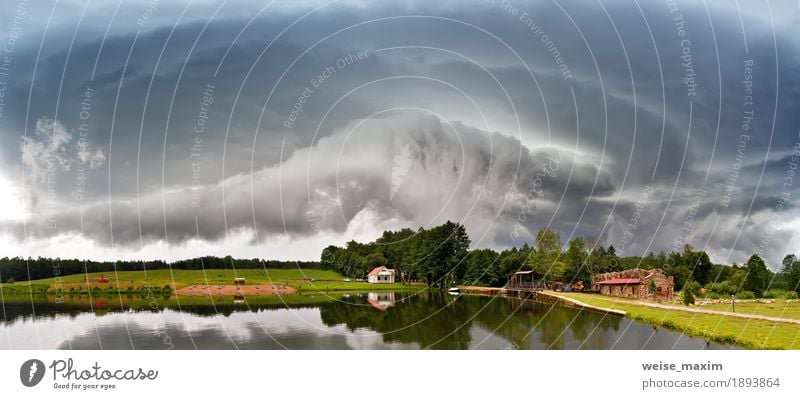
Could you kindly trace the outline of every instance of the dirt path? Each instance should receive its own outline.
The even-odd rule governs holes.
[[[800,320],[796,319],[777,317],[753,314],[731,312],[707,309],[694,308],[673,306],[656,303],[651,303],[640,301],[631,302],[631,303],[644,306],[668,310],[685,311],[696,313],[700,313],[735,317],[764,320],[778,322],[782,322],[800,324]]]
[[[734,317],[763,320],[777,322],[783,322],[787,323],[800,324],[800,320],[796,319],[776,317],[752,314],[740,313],[707,309],[680,307],[649,302],[639,301],[616,301],[619,303],[637,305],[661,309],[695,313],[699,313]],[[597,309],[605,311],[626,313],[624,311],[586,304],[578,299],[572,298],[554,293],[548,292],[548,294],[590,309]],[[612,297],[611,299],[601,298],[604,300],[613,301]]]
[[[292,294],[296,292],[295,288],[282,284],[255,284],[251,285],[196,285],[184,287],[175,291],[176,296],[233,296],[237,295],[248,296],[263,296]]]

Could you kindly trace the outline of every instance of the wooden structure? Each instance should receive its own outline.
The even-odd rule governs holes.
[[[543,275],[534,271],[520,271],[507,276],[507,283],[504,288],[511,291],[515,291],[534,292],[546,289],[546,284],[543,279]]]
[[[234,278],[234,285],[245,285],[246,283],[246,279],[244,278],[240,278],[236,277],[238,278]]]

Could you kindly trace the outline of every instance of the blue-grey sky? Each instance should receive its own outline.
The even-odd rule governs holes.
[[[431,2],[423,1],[10,1],[0,4],[0,207],[0,232],[5,243],[0,255],[173,259],[210,253],[285,259],[316,259],[325,244],[374,239],[383,229],[426,226],[450,220],[465,222],[475,247],[504,248],[529,242],[537,229],[549,226],[559,231],[564,242],[576,235],[594,237],[627,256],[679,249],[686,243],[707,250],[716,263],[742,262],[757,252],[775,269],[784,255],[798,250],[799,213],[795,207],[794,172],[800,157],[798,3],[794,1],[518,1],[488,0]]]

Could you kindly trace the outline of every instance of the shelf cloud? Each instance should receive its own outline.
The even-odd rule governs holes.
[[[175,247],[200,242],[246,253],[264,243],[288,240],[307,243],[296,257],[315,260],[325,243],[340,243],[387,228],[416,228],[453,220],[464,222],[476,247],[505,248],[530,242],[537,229],[550,225],[566,240],[575,235],[594,237],[630,256],[677,249],[687,244],[707,250],[716,263],[740,262],[759,252],[775,270],[784,254],[797,252],[800,215],[794,205],[794,176],[800,157],[800,121],[796,116],[800,85],[795,2],[782,1],[733,7],[724,1],[690,4],[619,0],[572,4],[538,1],[477,2],[468,8],[460,2],[278,2],[267,6],[246,1],[161,3],[149,12],[145,1],[84,8],[81,2],[2,4],[2,15],[18,16],[0,31],[4,38],[0,111],[0,181],[9,181],[9,192],[26,208],[25,217],[0,214],[0,233],[31,248],[48,248],[67,238],[90,241],[98,253],[113,246],[118,255],[164,256],[139,250],[156,242]],[[222,244],[230,235],[247,238],[227,247]],[[0,256],[33,255],[8,248]]]

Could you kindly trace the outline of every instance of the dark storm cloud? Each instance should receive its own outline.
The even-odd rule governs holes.
[[[106,244],[112,239],[122,245],[167,239],[177,244],[198,234],[209,241],[224,238],[227,229],[254,229],[266,235],[287,233],[296,236],[343,233],[352,224],[381,221],[390,225],[415,227],[448,219],[464,220],[474,236],[488,235],[478,246],[516,245],[548,222],[567,238],[574,234],[598,236],[602,243],[617,245],[644,189],[653,188],[627,254],[671,249],[677,238],[708,250],[717,262],[738,261],[757,250],[785,182],[786,156],[796,144],[800,121],[794,114],[800,96],[796,31],[787,15],[798,12],[792,2],[770,4],[775,26],[762,5],[742,4],[742,16],[725,2],[702,4],[679,3],[672,13],[665,2],[604,1],[574,3],[477,1],[468,8],[456,3],[333,4],[297,21],[313,4],[279,4],[248,23],[261,7],[233,2],[208,21],[217,5],[193,4],[179,22],[184,4],[165,4],[136,36],[143,4],[123,4],[104,43],[102,34],[114,8],[89,11],[92,23],[83,24],[69,50],[79,7],[68,2],[43,41],[40,63],[34,64],[45,18],[32,9],[25,37],[16,51],[2,122],[2,160],[8,170],[18,171],[20,136],[42,120],[57,120],[77,141],[86,89],[93,89],[87,139],[107,157],[107,165],[88,171],[85,235]],[[78,232],[75,169],[59,172],[56,195],[61,211],[59,231]],[[785,223],[770,234],[767,255],[774,266],[787,250],[791,234]],[[558,157],[558,170],[543,180],[544,195],[532,202],[525,199],[548,157]],[[745,66],[752,62],[752,104],[745,104]],[[743,117],[750,108],[754,114],[744,149],[741,144]],[[207,111],[200,147],[194,129],[202,111]],[[799,216],[788,203],[780,214],[786,224]],[[190,207],[192,193],[202,193],[202,213]],[[397,187],[396,160],[408,174]],[[204,105],[203,92],[211,85],[213,101]],[[559,56],[571,74],[566,80],[556,60]],[[687,74],[698,84],[688,96]],[[682,233],[690,210],[692,222],[687,234]],[[512,240],[512,233],[520,226],[525,234]],[[405,111],[379,113],[395,107]],[[731,183],[735,193],[725,198]],[[28,181],[31,190],[43,189]]]

